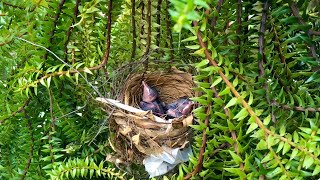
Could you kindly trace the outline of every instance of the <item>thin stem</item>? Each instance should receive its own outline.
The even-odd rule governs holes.
[[[50,47],[53,41],[54,35],[55,33],[58,20],[62,11],[62,8],[65,2],[65,0],[60,0],[60,2],[58,6],[57,12],[54,18],[52,26],[52,30],[50,31],[49,40],[49,44],[48,48],[50,51]],[[48,54],[47,50],[44,55],[44,59],[47,59],[48,55]]]

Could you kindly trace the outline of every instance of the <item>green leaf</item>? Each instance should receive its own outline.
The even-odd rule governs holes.
[[[195,0],[194,2],[195,4],[205,8],[207,9],[211,9],[210,8],[206,2],[202,0]]]
[[[229,150],[230,155],[231,155],[233,160],[235,161],[237,165],[241,165],[239,164],[243,162],[243,161],[240,156],[239,156],[232,151]]]
[[[223,96],[224,95],[229,94],[230,90],[229,86],[228,88],[227,86],[223,91],[219,93],[219,96]]]
[[[307,169],[311,166],[313,165],[314,161],[314,160],[311,156],[307,155],[306,156],[303,162],[303,167]]]
[[[254,122],[252,122],[249,127],[246,133],[247,134],[251,133],[251,132],[257,128],[258,128],[258,124]],[[260,140],[260,142],[261,142],[261,141]]]
[[[230,107],[236,105],[238,101],[238,98],[235,97],[233,98],[228,102],[224,108],[225,108],[225,109]]]
[[[196,50],[200,48],[200,45],[192,45],[188,46],[184,46],[189,49]]]
[[[320,165],[316,165],[316,166],[312,174],[312,176],[314,176],[318,174],[319,174],[320,170]]]
[[[294,159],[298,153],[299,151],[299,150],[295,148],[295,150],[294,148],[291,154],[290,159],[290,160]]]
[[[86,67],[84,67],[84,72],[85,72],[92,75],[94,74]]]
[[[268,148],[267,145],[266,141],[262,139],[263,140],[259,140],[261,141],[257,144],[256,150],[263,150]]]
[[[264,117],[263,124],[267,126],[270,122],[271,120],[271,115],[269,114],[265,119]]]
[[[267,178],[272,178],[276,176],[282,172],[280,167],[278,167],[273,170],[274,171],[269,172],[266,174]]]
[[[274,158],[273,154],[270,152],[261,160],[261,163],[264,163],[268,162]]]
[[[286,128],[283,124],[280,129],[280,136],[284,136],[286,131]]]
[[[181,42],[193,41],[197,39],[197,36],[191,36],[187,38],[182,40]]]
[[[285,142],[282,153],[282,155],[286,154],[290,149],[291,147],[289,143],[287,142]]]
[[[246,175],[241,169],[237,168],[224,168],[225,170],[236,175],[240,176],[240,179],[245,179],[246,177]]]
[[[204,60],[203,60],[195,66],[198,68],[202,67],[208,64],[209,62],[210,61],[206,59]]]
[[[241,111],[232,119],[236,119],[241,120],[247,117],[249,113],[248,112],[244,107],[242,110],[241,108]]]

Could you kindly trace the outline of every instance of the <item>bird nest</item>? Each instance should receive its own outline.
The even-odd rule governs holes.
[[[176,70],[169,72],[156,72],[141,74],[133,74],[124,85],[120,101],[117,101],[109,99],[104,99],[104,105],[105,109],[109,115],[110,129],[112,133],[110,137],[110,143],[121,159],[130,162],[141,163],[144,157],[149,155],[162,153],[166,148],[184,148],[190,146],[191,130],[189,127],[193,121],[193,115],[191,114],[177,118],[166,120],[153,115],[151,111],[142,111],[139,107],[139,103],[142,98],[142,81],[145,81],[149,86],[154,87],[158,91],[160,100],[167,104],[171,103],[182,97],[194,97],[195,93],[193,89],[194,85],[191,74]]]

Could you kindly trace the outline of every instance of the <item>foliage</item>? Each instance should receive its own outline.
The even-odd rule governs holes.
[[[199,107],[193,111],[198,120],[192,127],[195,133],[193,148],[194,152],[189,162],[179,166],[179,171],[171,178],[240,179],[294,179],[319,178],[320,167],[319,154],[319,106],[320,102],[319,85],[319,63],[320,45],[319,0],[303,1],[252,1],[206,0],[127,0],[123,1],[79,0],[64,1],[36,0],[2,0],[0,4],[0,81],[0,179],[36,179],[93,178],[112,177],[121,179],[129,177],[142,178],[141,168],[133,166],[121,171],[121,167],[113,162],[105,162],[105,157],[111,154],[113,150],[109,145],[108,116],[93,99],[98,96],[117,98],[122,84],[130,73],[156,69],[164,69],[176,66],[181,69],[191,71],[196,68],[194,80],[201,95],[192,99],[199,103]]]
[[[195,139],[194,149],[195,153],[189,164],[180,166],[181,170],[180,177],[186,174],[205,179],[227,179],[237,177],[241,179],[302,179],[312,176],[317,180],[320,171],[319,150],[319,86],[318,78],[320,45],[319,32],[319,1],[267,1],[252,3],[245,1],[206,1],[199,0],[189,1],[171,0],[175,7],[171,9],[171,14],[176,22],[174,29],[181,32],[183,27],[193,34],[184,40],[190,43],[187,47],[193,50],[193,54],[201,59],[196,65],[199,74],[195,76],[195,80],[202,95],[193,99],[202,105],[193,111],[198,118],[200,124],[192,126],[199,134]],[[205,146],[205,152],[198,151]]]

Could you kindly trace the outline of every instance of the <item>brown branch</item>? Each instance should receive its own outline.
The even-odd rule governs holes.
[[[72,26],[74,23],[76,18],[77,18],[79,10],[78,12],[78,8],[81,0],[77,0],[74,8],[73,17],[71,21],[71,25],[70,25],[66,34],[67,39],[64,45],[65,59],[66,62],[68,58],[68,47],[67,47],[69,43],[71,34],[74,27]]]
[[[269,5],[268,4],[268,0],[266,0],[264,4],[264,8],[263,9],[261,21],[259,33],[259,38],[258,42],[259,50],[259,54],[258,58],[259,62],[258,64],[260,72],[259,71],[259,76],[262,77],[265,75],[264,68],[264,61],[265,57],[264,50],[264,35],[266,28],[267,13]]]
[[[132,43],[132,48],[131,59],[130,57],[132,63],[136,53],[136,37],[137,39],[136,28],[135,17],[136,11],[135,4],[135,0],[131,0],[131,7],[132,5],[131,12],[132,17],[131,15],[132,27],[132,38],[133,36]]]
[[[144,9],[145,7],[144,1],[142,0],[140,4],[141,6],[141,21],[144,21],[145,19]],[[142,23],[141,24],[140,38],[142,38],[144,34],[144,25],[145,23],[144,22]],[[140,43],[141,46],[144,46],[142,45],[144,44]]]
[[[185,176],[184,179],[185,180],[189,179],[198,173],[202,170],[203,162],[203,156],[205,151],[207,138],[206,133],[206,129],[207,129],[206,127],[203,131],[202,141],[202,145],[199,152],[198,159],[198,163],[195,169],[190,173]],[[209,122],[211,110],[211,105],[212,107],[211,101],[206,110],[206,118],[204,123],[207,128],[209,126]]]
[[[311,30],[311,29],[309,30],[311,35],[320,35],[320,31],[314,31],[314,30]],[[311,30],[311,31],[310,30]]]
[[[27,99],[27,101],[25,101],[22,107],[21,107],[16,111],[12,112],[9,116],[10,117],[3,118],[5,119],[0,120],[0,125],[4,123],[6,120],[15,115],[18,113],[22,112],[26,106],[28,106],[29,103],[31,99],[29,99],[31,98]]]
[[[20,6],[15,5],[5,2],[3,2],[3,4],[11,7],[21,9],[21,10],[25,10],[25,8]]]
[[[283,55],[280,45],[280,41],[277,33],[276,28],[273,23],[273,29],[272,27],[275,37],[274,35],[273,41],[277,42],[275,43],[274,43],[276,48],[281,61],[281,63],[284,63],[285,65],[286,61],[286,60],[284,56]]]
[[[107,27],[106,44],[106,50],[103,57],[101,64],[99,65],[100,67],[98,69],[101,67],[105,67],[109,58],[110,50],[111,40],[110,42],[111,38],[111,24],[112,10],[113,6],[112,8],[112,1],[114,0],[109,0],[108,9]]]
[[[158,26],[156,32],[157,30],[158,35],[157,33],[156,41],[156,45],[160,51],[160,39],[161,35],[160,37],[161,33],[161,10],[162,0],[158,0],[157,9],[157,22]]]
[[[168,10],[169,10],[169,4],[168,0],[164,0],[166,1],[165,13],[166,25],[167,39],[169,39],[169,41],[167,41],[166,46],[168,49],[169,47],[170,59],[171,63],[172,63],[174,58],[173,49],[173,40],[171,30],[171,24],[170,26],[171,22],[169,21],[171,21]]]
[[[241,19],[242,15],[242,1],[240,0],[238,0],[237,9],[237,21],[238,27],[236,31],[236,32],[238,36],[236,42],[236,43],[238,47],[237,52],[236,63],[239,63],[240,61],[240,57],[241,43],[240,34],[241,36],[242,23]]]
[[[215,28],[218,16],[214,16],[211,22],[211,32],[213,33]],[[223,5],[224,0],[219,0],[216,7],[217,13],[219,13],[221,9],[222,3]]]
[[[25,177],[30,167],[32,161],[34,149],[33,150],[34,143],[34,139],[32,125],[31,121],[28,116],[25,110],[24,109],[25,115],[25,117],[28,118],[28,127],[30,131],[30,135],[31,139],[30,149],[27,163],[25,168],[20,179],[21,180],[23,180]]]
[[[147,41],[146,50],[145,54],[148,54],[150,50],[151,42],[151,28],[152,24],[151,19],[151,0],[148,0],[147,9],[147,21],[148,25],[147,34]]]
[[[238,154],[236,155],[240,155],[240,152],[237,141],[235,140],[237,140],[237,136],[235,131],[231,131],[231,136],[234,141],[234,144],[233,144],[235,152]],[[223,102],[222,107],[223,109],[228,118],[230,118],[230,110],[227,108],[225,108],[225,104]],[[214,92],[216,98],[221,99],[222,99],[219,95],[219,94],[215,87],[212,88]],[[240,163],[240,167],[243,171],[244,168],[244,164],[242,163]]]
[[[53,37],[56,30],[57,23],[61,13],[63,5],[64,5],[65,1],[66,0],[60,0],[60,2],[58,6],[57,12],[54,18],[52,26],[53,28],[50,33],[49,36],[50,36],[49,40],[49,44],[47,49],[51,50],[50,49],[50,47],[53,41],[53,38],[55,37]],[[48,51],[46,51],[44,55],[44,59],[47,59],[48,55]]]
[[[302,18],[299,13],[299,10],[296,5],[295,2],[291,2],[289,3],[292,14],[296,17],[297,17],[300,24],[304,25],[306,24]],[[317,60],[318,60],[316,49],[314,44],[312,43],[309,45],[308,45],[306,41],[306,45],[309,46],[310,46],[311,56]],[[307,35],[308,33],[308,37],[311,38],[312,32],[315,32],[311,29],[309,29]]]
[[[53,114],[53,109],[52,94],[51,90],[48,87],[48,91],[50,103],[50,108],[51,124],[50,123],[51,131],[54,132],[55,132],[55,118]],[[50,150],[51,161],[53,164],[55,160],[53,150],[52,141],[51,143],[52,137],[50,133],[48,135],[48,140],[50,144],[49,146]]]
[[[272,101],[271,105],[280,107],[281,108],[285,110],[293,110],[301,112],[320,112],[320,108],[304,107],[298,106],[294,106],[281,104],[275,100],[272,100]]]

